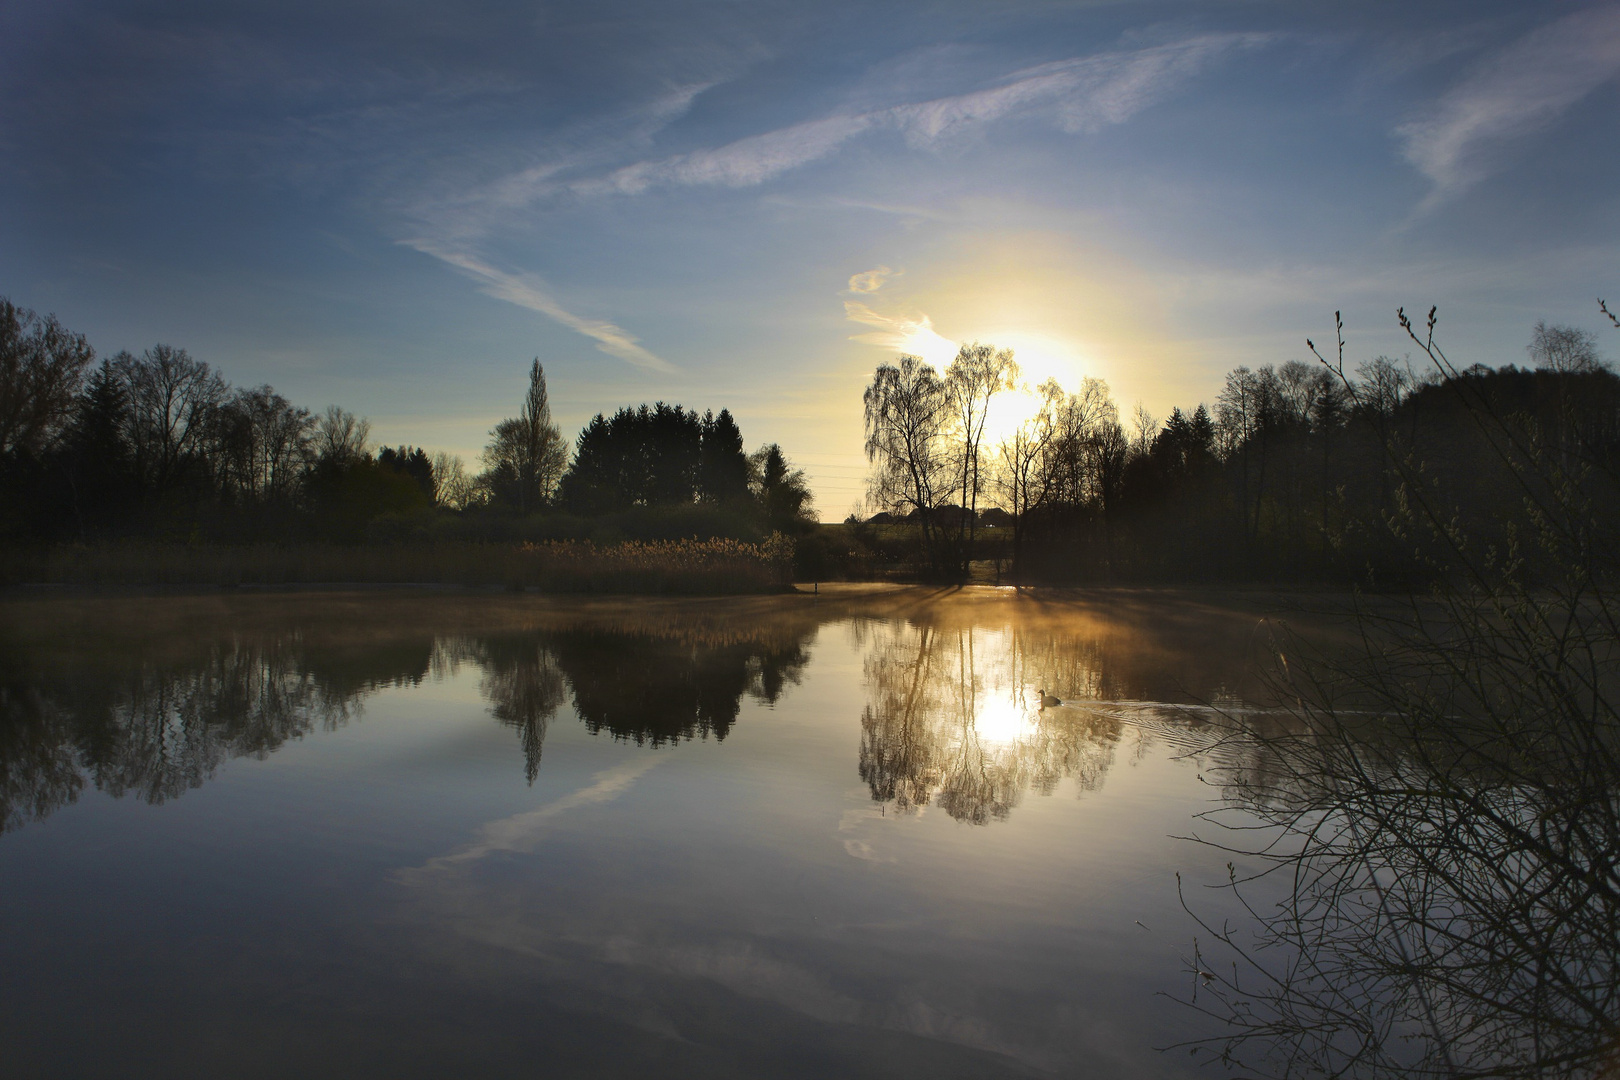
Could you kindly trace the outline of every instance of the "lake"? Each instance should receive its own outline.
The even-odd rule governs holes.
[[[1221,885],[1233,854],[1191,839],[1263,763],[1263,755],[1221,736],[1223,715],[1267,715],[1270,692],[1258,673],[1276,626],[1263,602],[1153,592],[1020,595],[1009,590],[827,589],[819,596],[577,600],[403,591],[125,596],[15,595],[0,606],[6,638],[0,694],[0,1035],[10,1076],[1071,1076],[1170,1077],[1223,1075],[1179,1045],[1219,1029],[1189,1002],[1209,980],[1193,953],[1205,921],[1243,915]]]

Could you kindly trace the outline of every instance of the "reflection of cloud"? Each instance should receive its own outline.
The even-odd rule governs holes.
[[[612,322],[575,315],[561,306],[538,278],[527,274],[512,274],[496,269],[475,256],[442,246],[429,240],[420,239],[409,242],[410,246],[447,263],[480,282],[486,294],[541,313],[569,328],[597,341],[597,349],[644,369],[668,372],[676,370],[672,364],[643,347],[637,338]]]
[[[1475,183],[1489,172],[1484,154],[1494,144],[1531,133],[1551,121],[1620,70],[1620,6],[1572,14],[1534,32],[1504,50],[1441,98],[1432,116],[1406,124],[1397,130],[1405,142],[1405,157],[1436,185],[1430,202]]]
[[[676,945],[648,944],[617,937],[606,942],[605,960],[689,979],[710,980],[741,996],[772,1002],[821,1021],[835,1023],[860,1023],[865,1009],[864,1004],[833,989],[824,978],[799,965],[779,959],[750,942],[734,940]]]
[[[841,817],[838,828],[838,833],[849,833],[858,829],[867,822],[883,820],[882,812],[868,807],[846,810]],[[847,854],[860,860],[874,862],[897,862],[893,856],[883,856],[878,854],[869,842],[858,838],[846,836],[842,842]]]
[[[496,851],[519,852],[531,851],[543,837],[550,819],[575,808],[612,801],[622,794],[638,779],[665,758],[658,755],[646,755],[621,766],[596,774],[591,785],[537,809],[488,823],[480,828],[478,840],[450,854],[433,858],[421,867],[402,869],[398,875],[405,881],[421,881],[429,874],[443,871],[478,860]]]

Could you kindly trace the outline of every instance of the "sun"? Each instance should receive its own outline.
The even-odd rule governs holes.
[[[939,333],[927,317],[906,321],[891,342],[902,353],[919,356],[944,376],[963,341],[978,341],[1013,350],[1017,371],[1013,386],[992,396],[985,422],[982,444],[989,453],[1016,433],[1019,427],[1037,414],[1043,401],[1038,388],[1051,378],[1067,392],[1076,392],[1085,372],[1097,366],[1075,344],[1039,333],[1015,330],[999,330],[971,336],[957,342]]]
[[[1075,346],[1043,335],[1016,331],[985,335],[980,339],[1001,348],[1012,348],[1018,371],[1014,387],[1000,392],[991,399],[984,430],[983,446],[989,451],[1013,436],[1019,427],[1037,414],[1043,402],[1038,388],[1049,379],[1055,380],[1068,394],[1077,391],[1085,370],[1092,366]]]

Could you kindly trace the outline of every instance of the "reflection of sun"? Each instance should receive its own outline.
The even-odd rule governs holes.
[[[1037,730],[1036,720],[1032,712],[1012,697],[996,695],[984,701],[974,718],[974,731],[981,744],[1009,745],[1033,736]]]

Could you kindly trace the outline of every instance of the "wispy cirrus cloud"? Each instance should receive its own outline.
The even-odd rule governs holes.
[[[1620,5],[1574,13],[1537,30],[1497,53],[1439,99],[1430,115],[1398,127],[1396,134],[1403,140],[1405,157],[1435,185],[1425,208],[1478,182],[1490,173],[1494,155],[1503,144],[1543,128],[1620,71]]]
[[[668,373],[676,370],[675,366],[642,346],[637,337],[610,321],[581,316],[564,308],[554,297],[544,282],[534,275],[501,271],[475,256],[462,251],[446,248],[429,240],[417,239],[406,241],[407,245],[441,260],[479,282],[482,291],[488,295],[540,313],[573,330],[596,341],[599,350],[644,369]]]
[[[928,148],[993,122],[1025,115],[1048,114],[1062,131],[1087,134],[1123,122],[1159,101],[1223,58],[1270,43],[1278,35],[1263,33],[1205,34],[1165,44],[1070,59],[1013,72],[989,86],[966,93],[825,116],[743,138],[721,146],[635,162],[588,176],[612,151],[612,140],[565,154],[441,201],[416,216],[425,238],[406,242],[478,280],[486,293],[534,310],[596,340],[600,350],[648,370],[671,371],[672,366],[643,347],[636,338],[612,322],[581,317],[564,308],[539,278],[500,271],[476,254],[490,229],[510,226],[511,215],[558,196],[632,196],[660,187],[753,187],[827,157],[862,135],[885,131],[899,134],[909,147]],[[619,149],[645,142],[685,112],[711,82],[678,87],[634,116]],[[892,328],[861,338],[933,342],[931,327]],[[867,322],[879,317],[860,304],[869,317],[854,313],[851,318]],[[881,285],[882,277],[872,277],[871,290]]]
[[[1015,72],[996,85],[967,93],[855,113],[832,115],[738,140],[727,145],[624,166],[605,176],[572,182],[567,187],[580,194],[636,194],[660,185],[754,186],[833,154],[856,136],[880,130],[898,131],[911,146],[927,147],[966,129],[1018,115],[1050,110],[1062,130],[1085,134],[1126,120],[1172,93],[1185,82],[1222,58],[1270,43],[1277,35],[1262,32],[1201,35],[1174,43],[1067,60]]]
[[[581,181],[572,185],[573,190],[583,193],[607,193],[636,194],[656,185],[666,184],[744,187],[755,185],[826,156],[859,134],[878,126],[879,118],[872,114],[828,117],[746,138],[716,149],[698,151],[658,161],[639,162],[619,169],[603,178]]]

